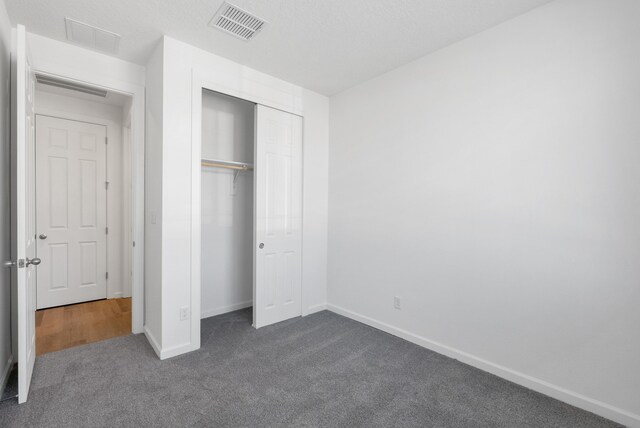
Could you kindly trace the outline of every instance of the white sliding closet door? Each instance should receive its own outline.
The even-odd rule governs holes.
[[[302,219],[302,117],[259,105],[256,111],[255,204],[255,274],[254,297],[254,326],[258,328],[301,315]]]

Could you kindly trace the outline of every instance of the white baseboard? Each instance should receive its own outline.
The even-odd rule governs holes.
[[[162,359],[161,354],[161,347],[160,345],[153,334],[147,327],[148,326],[144,326],[144,334],[150,344],[158,357],[158,358]]]
[[[185,343],[168,348],[161,351],[160,355],[160,359],[163,360],[193,351],[194,349],[191,343]]]
[[[322,311],[327,309],[327,304],[325,303],[321,304],[308,307],[306,312],[302,314],[304,315],[302,316],[310,315],[314,313]]]
[[[2,368],[2,372],[0,372],[0,396],[1,396],[5,389],[10,375],[13,364],[13,357],[14,356],[10,355],[6,363],[5,367]]]
[[[145,326],[144,329],[144,333],[148,340],[159,359],[163,360],[189,352],[193,350],[193,346],[189,343],[179,345],[164,349],[160,345],[151,331]]]
[[[338,314],[357,321],[401,338],[413,343],[495,375],[535,391],[630,427],[640,428],[640,415],[635,414],[544,381],[483,359],[467,353],[417,335],[407,331],[332,304],[328,304],[327,309]]]
[[[251,301],[246,301],[230,305],[207,310],[201,312],[201,320],[206,318],[223,314],[237,310],[244,309],[253,305],[252,299]]]

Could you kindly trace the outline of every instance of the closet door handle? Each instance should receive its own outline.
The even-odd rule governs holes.
[[[260,243],[259,246],[260,249],[263,249],[264,247],[264,243]]]

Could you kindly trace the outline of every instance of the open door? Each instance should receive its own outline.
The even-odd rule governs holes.
[[[36,278],[35,266],[41,262],[36,258],[35,225],[35,130],[34,97],[35,85],[33,73],[29,64],[27,52],[25,27],[18,24],[16,35],[12,65],[12,125],[12,181],[11,185],[12,199],[12,260],[14,264],[12,271],[12,288],[17,291],[18,381],[18,401],[23,404],[27,399],[36,355],[35,344]]]
[[[255,183],[254,301],[254,327],[258,328],[301,315],[302,253],[302,118],[298,116],[264,106],[258,104],[256,112]]]

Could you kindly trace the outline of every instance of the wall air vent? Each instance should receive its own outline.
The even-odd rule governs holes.
[[[234,5],[224,2],[216,13],[212,20],[209,22],[209,26],[216,28],[246,41],[251,40],[267,23],[263,20],[245,11]]]
[[[118,52],[121,35],[68,18],[65,18],[65,23],[67,40],[75,44],[91,49],[114,55]]]
[[[105,90],[98,88],[82,84],[67,80],[60,79],[52,76],[36,73],[36,82],[40,84],[61,88],[72,90],[97,96],[105,98],[108,92]]]

